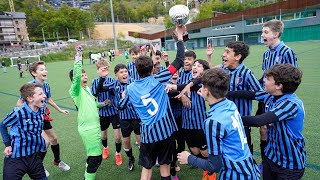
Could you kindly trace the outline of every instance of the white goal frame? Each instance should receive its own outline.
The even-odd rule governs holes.
[[[224,36],[215,36],[207,37],[207,44],[210,44],[214,46],[215,47],[222,47],[222,46],[224,47],[227,43],[224,42],[227,41],[239,41],[239,35],[226,35]],[[218,41],[219,39],[222,40],[223,43],[222,44],[220,40],[219,42],[221,43],[218,44],[217,43]]]
[[[30,55],[26,56],[13,57],[10,58],[11,64],[10,66],[13,67],[13,66],[17,66],[16,62],[15,64],[16,60],[14,63],[14,60],[19,58],[20,57],[21,57],[22,61],[21,64],[24,65],[25,65],[25,59],[27,58],[31,59],[29,58],[36,58],[38,62],[39,60],[40,62],[40,55]],[[31,61],[30,64],[32,63]]]

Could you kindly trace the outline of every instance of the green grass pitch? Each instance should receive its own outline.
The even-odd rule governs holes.
[[[82,142],[77,130],[77,114],[73,103],[68,93],[71,83],[68,76],[68,72],[73,68],[73,61],[69,60],[47,64],[48,76],[48,81],[50,85],[53,100],[62,108],[68,108],[70,115],[62,115],[52,108],[53,126],[57,134],[61,150],[61,159],[70,165],[71,169],[67,172],[63,172],[52,165],[53,155],[50,147],[44,162],[45,166],[50,173],[49,179],[69,180],[82,179],[85,169],[85,163],[86,157]],[[302,83],[296,92],[303,101],[306,113],[304,131],[303,133],[306,139],[307,161],[307,167],[303,179],[315,179],[320,176],[320,145],[319,140],[320,138],[318,120],[319,122],[320,96],[319,73],[320,63],[319,59],[320,55],[320,41],[306,41],[304,42],[287,43],[294,51],[298,57],[299,66],[303,72],[303,78]],[[115,147],[113,137],[113,131],[110,127],[108,133],[109,136],[108,141],[110,149],[109,158],[103,161],[97,173],[96,179],[118,179],[122,180],[129,179],[140,179],[141,169],[137,166],[138,150],[137,146],[133,145],[134,155],[136,159],[135,168],[134,172],[128,172],[127,167],[128,159],[122,149],[123,164],[119,168],[115,164]],[[19,73],[16,67],[7,68],[8,73],[4,73],[0,72],[0,116],[1,120],[10,112],[15,105],[19,95],[18,90],[22,84],[31,80],[31,76],[28,72],[24,78],[19,78]],[[267,48],[262,45],[250,46],[250,54],[243,63],[254,72],[257,78],[261,78],[261,73],[262,54]],[[177,174],[181,180],[192,180],[201,179],[202,174],[202,170],[198,169],[192,169],[188,166],[181,166],[181,171]],[[258,128],[253,128],[252,134],[254,146],[254,157],[258,163],[260,162],[259,137],[259,133]],[[83,67],[87,72],[90,82],[97,77],[95,65],[90,65],[88,59],[86,59]],[[213,65],[220,64],[223,48],[216,48],[214,52]],[[124,56],[118,56],[111,66],[110,75],[114,77],[113,68],[118,63],[126,63]],[[153,167],[153,180],[160,179],[159,168]],[[195,50],[199,58],[205,58],[205,49]],[[175,56],[175,52],[169,52],[169,59],[172,61]],[[4,151],[4,145],[0,142],[0,150]],[[253,113],[255,111],[257,103],[255,101]],[[132,145],[136,140],[132,135]],[[0,166],[3,167],[3,161],[0,161]],[[26,175],[24,179],[30,179]],[[2,171],[0,171],[0,175],[2,178]]]

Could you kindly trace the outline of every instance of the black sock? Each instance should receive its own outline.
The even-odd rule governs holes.
[[[20,72],[20,76],[21,78],[23,73],[21,72]]]
[[[104,146],[106,148],[108,145],[107,139],[103,140],[102,141],[103,148]]]
[[[42,152],[41,150],[40,155],[40,156],[42,160],[43,161],[46,155],[47,151]]]
[[[121,142],[119,143],[115,143],[116,147],[116,152],[119,153],[120,153],[121,149]]]
[[[59,144],[55,145],[51,145],[51,148],[54,155],[54,160],[57,164],[58,163],[61,161],[60,158],[60,151]]]
[[[267,145],[267,144],[266,140],[260,140],[260,149],[262,161],[264,159],[265,155],[264,150]]]
[[[125,152],[127,156],[128,156],[130,160],[133,158],[132,149],[131,147],[128,151],[126,149]]]
[[[171,180],[171,176],[169,176],[165,177],[161,176],[161,180]]]

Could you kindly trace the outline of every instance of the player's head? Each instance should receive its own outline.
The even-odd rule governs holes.
[[[161,59],[161,51],[157,50],[155,54],[152,54],[152,58],[154,62],[153,61],[154,65],[155,68],[159,68],[160,67]]]
[[[265,89],[269,94],[274,95],[279,95],[289,93],[294,93],[300,84],[301,82],[302,75],[302,71],[299,69],[295,67],[290,64],[278,64],[271,67],[271,68],[266,71],[265,85]]]
[[[41,61],[36,61],[32,63],[31,63],[29,67],[29,71],[30,73],[33,77],[35,79],[39,81],[45,81],[47,78],[47,72],[45,62]]]
[[[136,60],[135,62],[137,71],[140,77],[140,78],[144,78],[151,75],[153,71],[154,66],[153,65],[153,60],[148,56],[139,56]]]
[[[138,58],[140,54],[140,50],[139,47],[135,46],[134,46],[129,49],[129,53],[131,57],[133,60],[134,61]]]
[[[197,59],[194,63],[192,67],[192,78],[195,78],[200,77],[205,70],[210,69],[210,67],[207,61],[199,59]]]
[[[226,46],[224,50],[224,52],[222,56],[223,64],[226,67],[230,69],[234,69],[240,65],[243,61],[249,54],[249,46],[244,43],[245,42],[239,41],[232,41],[234,42],[229,42]]]
[[[121,83],[126,83],[128,79],[129,75],[128,70],[126,65],[122,64],[117,64],[114,69],[115,76],[118,78]]]
[[[100,77],[106,77],[109,73],[109,69],[110,65],[108,61],[104,59],[101,59],[96,62],[97,73],[98,73]]]
[[[186,53],[185,51],[184,66],[184,70],[189,71],[187,70],[191,70],[194,62],[196,58],[196,55],[194,51],[187,51]]]
[[[46,96],[43,91],[42,86],[41,84],[37,83],[27,83],[23,85],[22,85],[19,91],[20,91],[20,95],[25,102],[30,106],[33,106],[39,108],[43,107],[45,102]]]
[[[173,75],[170,79],[170,83],[173,84],[177,84],[179,77],[179,75],[178,71],[174,74]]]
[[[83,68],[82,70],[81,85],[82,87],[86,88],[88,85],[88,78],[85,70]],[[70,70],[69,75],[70,80],[73,81],[73,70],[74,69]]]
[[[212,68],[205,71],[204,72],[201,78],[202,87],[201,92],[201,93],[205,100],[207,100],[212,97],[214,97],[216,99],[224,98],[227,94],[229,87],[230,80],[230,76],[228,74],[224,69],[220,68]]]
[[[283,32],[284,26],[283,22],[279,20],[273,19],[263,24],[262,32],[261,37],[263,40],[265,45],[268,46],[274,46],[275,41],[278,41]]]

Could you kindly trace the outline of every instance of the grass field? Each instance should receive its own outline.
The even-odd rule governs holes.
[[[44,164],[50,173],[49,179],[69,180],[82,179],[85,168],[85,161],[86,157],[82,142],[77,130],[76,112],[72,101],[68,93],[69,88],[71,83],[68,77],[69,70],[73,67],[73,60],[51,63],[47,63],[48,77],[48,81],[50,85],[53,100],[61,107],[69,110],[71,114],[67,115],[60,114],[52,108],[53,126],[58,136],[61,150],[61,159],[71,166],[70,172],[62,172],[57,168],[52,165],[53,155],[49,148]],[[316,179],[320,177],[320,142],[319,144],[320,134],[319,120],[320,98],[319,72],[320,64],[320,41],[308,41],[306,42],[287,43],[296,53],[298,57],[299,66],[303,71],[303,79],[297,93],[304,103],[306,114],[304,130],[304,135],[306,140],[307,160],[307,167],[303,179]],[[4,73],[0,72],[0,115],[1,120],[10,112],[15,105],[19,96],[18,90],[23,83],[30,81],[32,77],[27,73],[24,78],[19,78],[19,74],[17,68],[7,68],[8,73]],[[122,152],[123,160],[123,165],[119,167],[115,166],[113,132],[109,130],[109,138],[110,154],[108,159],[104,160],[98,171],[96,179],[118,179],[122,180],[129,179],[139,179],[141,170],[138,168],[137,161],[134,172],[127,171],[127,158],[123,150]],[[251,54],[244,62],[255,74],[259,79],[261,76],[261,70],[262,54],[267,48],[259,44],[259,46],[250,46]],[[188,166],[182,166],[180,173],[178,173],[179,178],[183,180],[194,180],[201,179],[202,170],[196,169],[192,169]],[[255,151],[254,156],[257,162],[260,163],[259,138],[258,128],[254,128],[252,133]],[[97,77],[95,66],[89,64],[89,60],[85,60],[84,68],[87,72],[90,81]],[[217,48],[214,53],[214,60],[213,65],[220,63],[223,50],[222,48]],[[116,63],[125,63],[124,56],[119,56],[113,64],[109,75],[113,76],[113,68]],[[154,180],[160,179],[159,168],[155,167],[153,177]],[[205,50],[195,50],[199,58],[205,58]],[[136,146],[134,146],[134,155],[138,160],[138,151]],[[169,58],[173,60],[175,53],[170,51]],[[1,142],[0,149],[2,152],[4,147]],[[2,166],[3,161],[0,161],[0,166]],[[0,175],[2,178],[2,171],[0,171]]]

